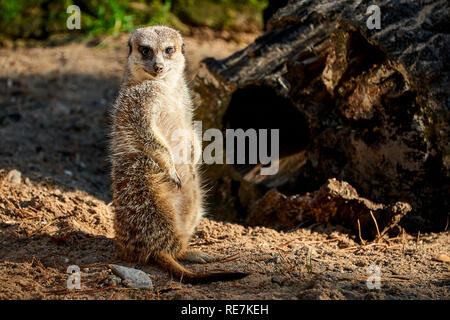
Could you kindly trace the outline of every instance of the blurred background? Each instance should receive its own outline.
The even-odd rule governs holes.
[[[147,1],[139,0],[123,0],[115,1],[111,0],[95,1],[82,0],[78,1],[18,0],[0,0],[0,42],[4,44],[9,40],[21,39],[42,40],[65,40],[76,37],[89,37],[101,35],[117,35],[121,32],[128,32],[141,25],[160,24],[170,25],[180,30],[185,34],[189,32],[191,27],[206,27],[216,30],[255,32],[263,29],[263,12],[268,6],[269,0],[175,0],[151,0]],[[66,21],[68,17],[66,10],[71,5],[77,5],[81,10],[81,29],[74,32],[68,32]]]

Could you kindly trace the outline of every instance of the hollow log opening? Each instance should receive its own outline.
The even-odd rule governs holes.
[[[275,129],[279,129],[279,157],[285,157],[300,152],[307,147],[309,140],[309,129],[307,121],[300,112],[289,100],[278,95],[273,88],[265,86],[250,85],[243,88],[236,90],[233,94],[226,112],[223,118],[223,129],[242,129],[245,133],[249,129],[255,129],[257,133],[262,129],[267,129],[267,135],[266,139],[268,147],[268,155],[272,154],[273,148],[270,137],[271,130]],[[255,165],[249,163],[249,142],[246,138],[245,155],[245,164],[235,164],[235,168],[242,173],[250,171]],[[237,152],[237,143],[234,143],[235,159]],[[259,140],[262,137],[258,135],[258,155],[259,153]],[[274,108],[278,112],[273,112]]]

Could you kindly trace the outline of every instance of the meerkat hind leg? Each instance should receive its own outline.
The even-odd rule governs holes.
[[[180,257],[180,259],[186,261],[196,263],[202,263],[202,264],[216,261],[217,259],[211,255],[208,254],[197,250],[186,250]]]

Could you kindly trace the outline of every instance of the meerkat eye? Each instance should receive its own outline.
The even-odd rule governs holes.
[[[168,46],[165,50],[165,52],[167,55],[171,55],[175,50],[175,48],[171,46],[169,48]]]
[[[139,50],[143,56],[147,56],[150,52],[150,48],[147,46],[139,46]]]

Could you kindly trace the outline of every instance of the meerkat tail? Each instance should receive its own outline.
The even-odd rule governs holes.
[[[164,270],[169,272],[176,277],[184,280],[195,277],[195,273],[194,273],[190,271],[185,268],[169,254],[165,253],[161,253],[154,257],[155,262]]]
[[[249,275],[249,273],[225,271],[221,272],[205,273],[195,273],[188,270],[177,261],[169,254],[162,253],[154,258],[155,261],[160,267],[169,272],[177,278],[183,283],[189,283],[194,284],[207,283],[219,281],[228,281],[237,280],[245,277]]]

